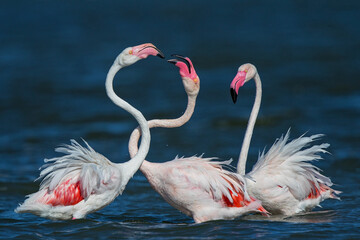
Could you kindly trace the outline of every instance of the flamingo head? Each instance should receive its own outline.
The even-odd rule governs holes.
[[[200,80],[197,74],[191,61],[188,57],[184,57],[180,55],[175,54],[171,55],[175,57],[178,59],[172,59],[168,60],[168,62],[173,64],[179,68],[179,72],[181,77],[182,77],[183,84],[186,92],[189,96],[197,96],[199,92],[200,88]]]
[[[253,64],[247,63],[240,66],[236,75],[232,81],[230,85],[230,91],[232,98],[232,99],[235,104],[237,99],[239,88],[241,87],[248,81],[255,77],[257,71],[256,67]]]
[[[145,43],[147,44],[142,44],[137,46],[129,47],[123,50],[121,54],[118,57],[118,63],[123,66],[128,66],[132,64],[133,64],[139,60],[147,58],[149,55],[158,56],[161,58],[164,58],[164,54],[156,47],[153,44],[149,43]]]

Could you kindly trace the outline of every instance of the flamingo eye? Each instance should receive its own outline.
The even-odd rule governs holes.
[[[130,49],[129,54],[132,55],[133,53],[132,49],[131,51]]]

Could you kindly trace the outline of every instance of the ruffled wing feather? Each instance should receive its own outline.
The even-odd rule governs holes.
[[[310,192],[320,188],[320,183],[329,187],[333,184],[330,179],[320,173],[320,169],[311,163],[313,161],[322,159],[321,154],[328,152],[324,149],[329,148],[329,144],[325,143],[318,145],[308,146],[314,141],[323,136],[324,135],[319,134],[308,137],[302,136],[289,142],[288,142],[290,131],[289,129],[286,134],[275,141],[275,142],[266,154],[263,151],[250,173],[248,174],[249,178],[259,179],[263,176],[272,176],[267,179],[267,184],[271,185],[276,185],[282,188],[288,188],[295,198],[299,200],[302,200],[308,196]]]
[[[238,192],[243,192],[245,200],[250,200],[246,189],[244,180],[239,174],[226,170],[233,167],[229,164],[233,161],[232,160],[224,161],[217,161],[216,162],[217,158],[205,158],[193,156],[188,158],[180,158],[176,157],[172,162],[176,167],[172,170],[176,171],[174,176],[186,176],[186,182],[182,183],[186,185],[190,183],[192,187],[197,187],[203,189],[208,192],[211,193],[216,201],[220,201],[224,195],[231,201],[229,202],[234,202],[229,191],[230,189],[236,197]]]
[[[42,170],[38,179],[42,179],[40,186],[40,190],[44,189],[48,189],[48,191],[52,191],[63,182],[71,178],[71,182],[80,182],[81,194],[85,200],[91,193],[100,193],[105,190],[102,186],[111,186],[113,179],[120,179],[119,172],[114,164],[113,164],[106,158],[102,155],[94,151],[85,140],[83,140],[86,145],[86,147],[81,146],[77,141],[71,139],[71,145],[64,145],[54,150],[64,154],[63,156],[43,160],[47,163],[39,169]]]

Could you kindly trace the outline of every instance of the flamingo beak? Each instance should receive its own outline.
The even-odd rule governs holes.
[[[172,59],[168,60],[168,62],[173,64],[179,68],[180,73],[181,77],[185,77],[189,78],[193,80],[195,84],[198,84],[199,82],[199,78],[197,75],[193,65],[190,59],[187,57],[182,56],[178,54],[172,54],[171,56],[178,58],[176,59]]]
[[[187,67],[190,74],[191,74],[191,66],[189,61],[188,58],[185,57],[181,55],[177,54],[172,54],[171,56],[179,58],[181,61],[185,63]]]
[[[230,88],[230,93],[233,101],[235,104],[237,99],[239,88],[244,85],[247,71],[239,71],[231,83]]]
[[[155,48],[158,52],[159,53],[155,56],[157,56],[163,59],[165,58],[164,54],[157,48],[155,46]]]
[[[164,59],[165,57],[163,53],[156,47],[152,44],[150,43],[146,43],[148,44],[143,44],[136,46],[132,48],[132,53],[137,56],[141,58],[145,58],[150,55],[157,56]]]

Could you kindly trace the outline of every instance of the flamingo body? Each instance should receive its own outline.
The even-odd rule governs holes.
[[[123,192],[127,184],[130,179],[140,167],[148,152],[150,145],[150,134],[147,122],[143,115],[136,109],[116,95],[113,89],[113,80],[117,72],[122,68],[130,65],[150,55],[158,55],[163,58],[162,53],[152,44],[144,44],[133,47],[126,48],[115,60],[108,73],[105,84],[108,96],[114,103],[128,112],[136,119],[144,136],[141,142],[139,153],[128,161],[120,164],[113,163],[102,155],[96,152],[84,141],[87,147],[83,147],[74,140],[71,140],[71,145],[65,145],[55,150],[65,155],[50,159],[45,159],[45,163],[39,177],[42,181],[38,192],[28,195],[26,200],[14,211],[18,213],[30,213],[52,219],[76,219],[83,218],[88,214],[104,207],[111,203],[117,196]]]
[[[29,212],[44,217],[52,219],[77,219],[85,217],[85,215],[102,208],[111,203],[124,189],[126,185],[122,184],[122,170],[121,165],[114,164],[102,155],[96,152],[84,141],[88,148],[83,147],[74,140],[71,140],[71,145],[66,145],[55,150],[65,154],[64,156],[45,160],[48,163],[41,172],[39,178],[43,179],[38,192],[29,195],[25,202],[16,209],[16,212],[21,213]]]
[[[261,203],[253,198],[250,198],[246,191],[244,180],[240,175],[224,169],[224,167],[230,167],[231,160],[227,161],[216,161],[212,158],[194,157],[185,158],[175,158],[174,160],[163,163],[156,163],[144,162],[141,168],[141,170],[153,188],[171,205],[185,214],[193,218],[196,223],[207,221],[221,219],[232,219],[250,212],[258,212],[261,207]]]

